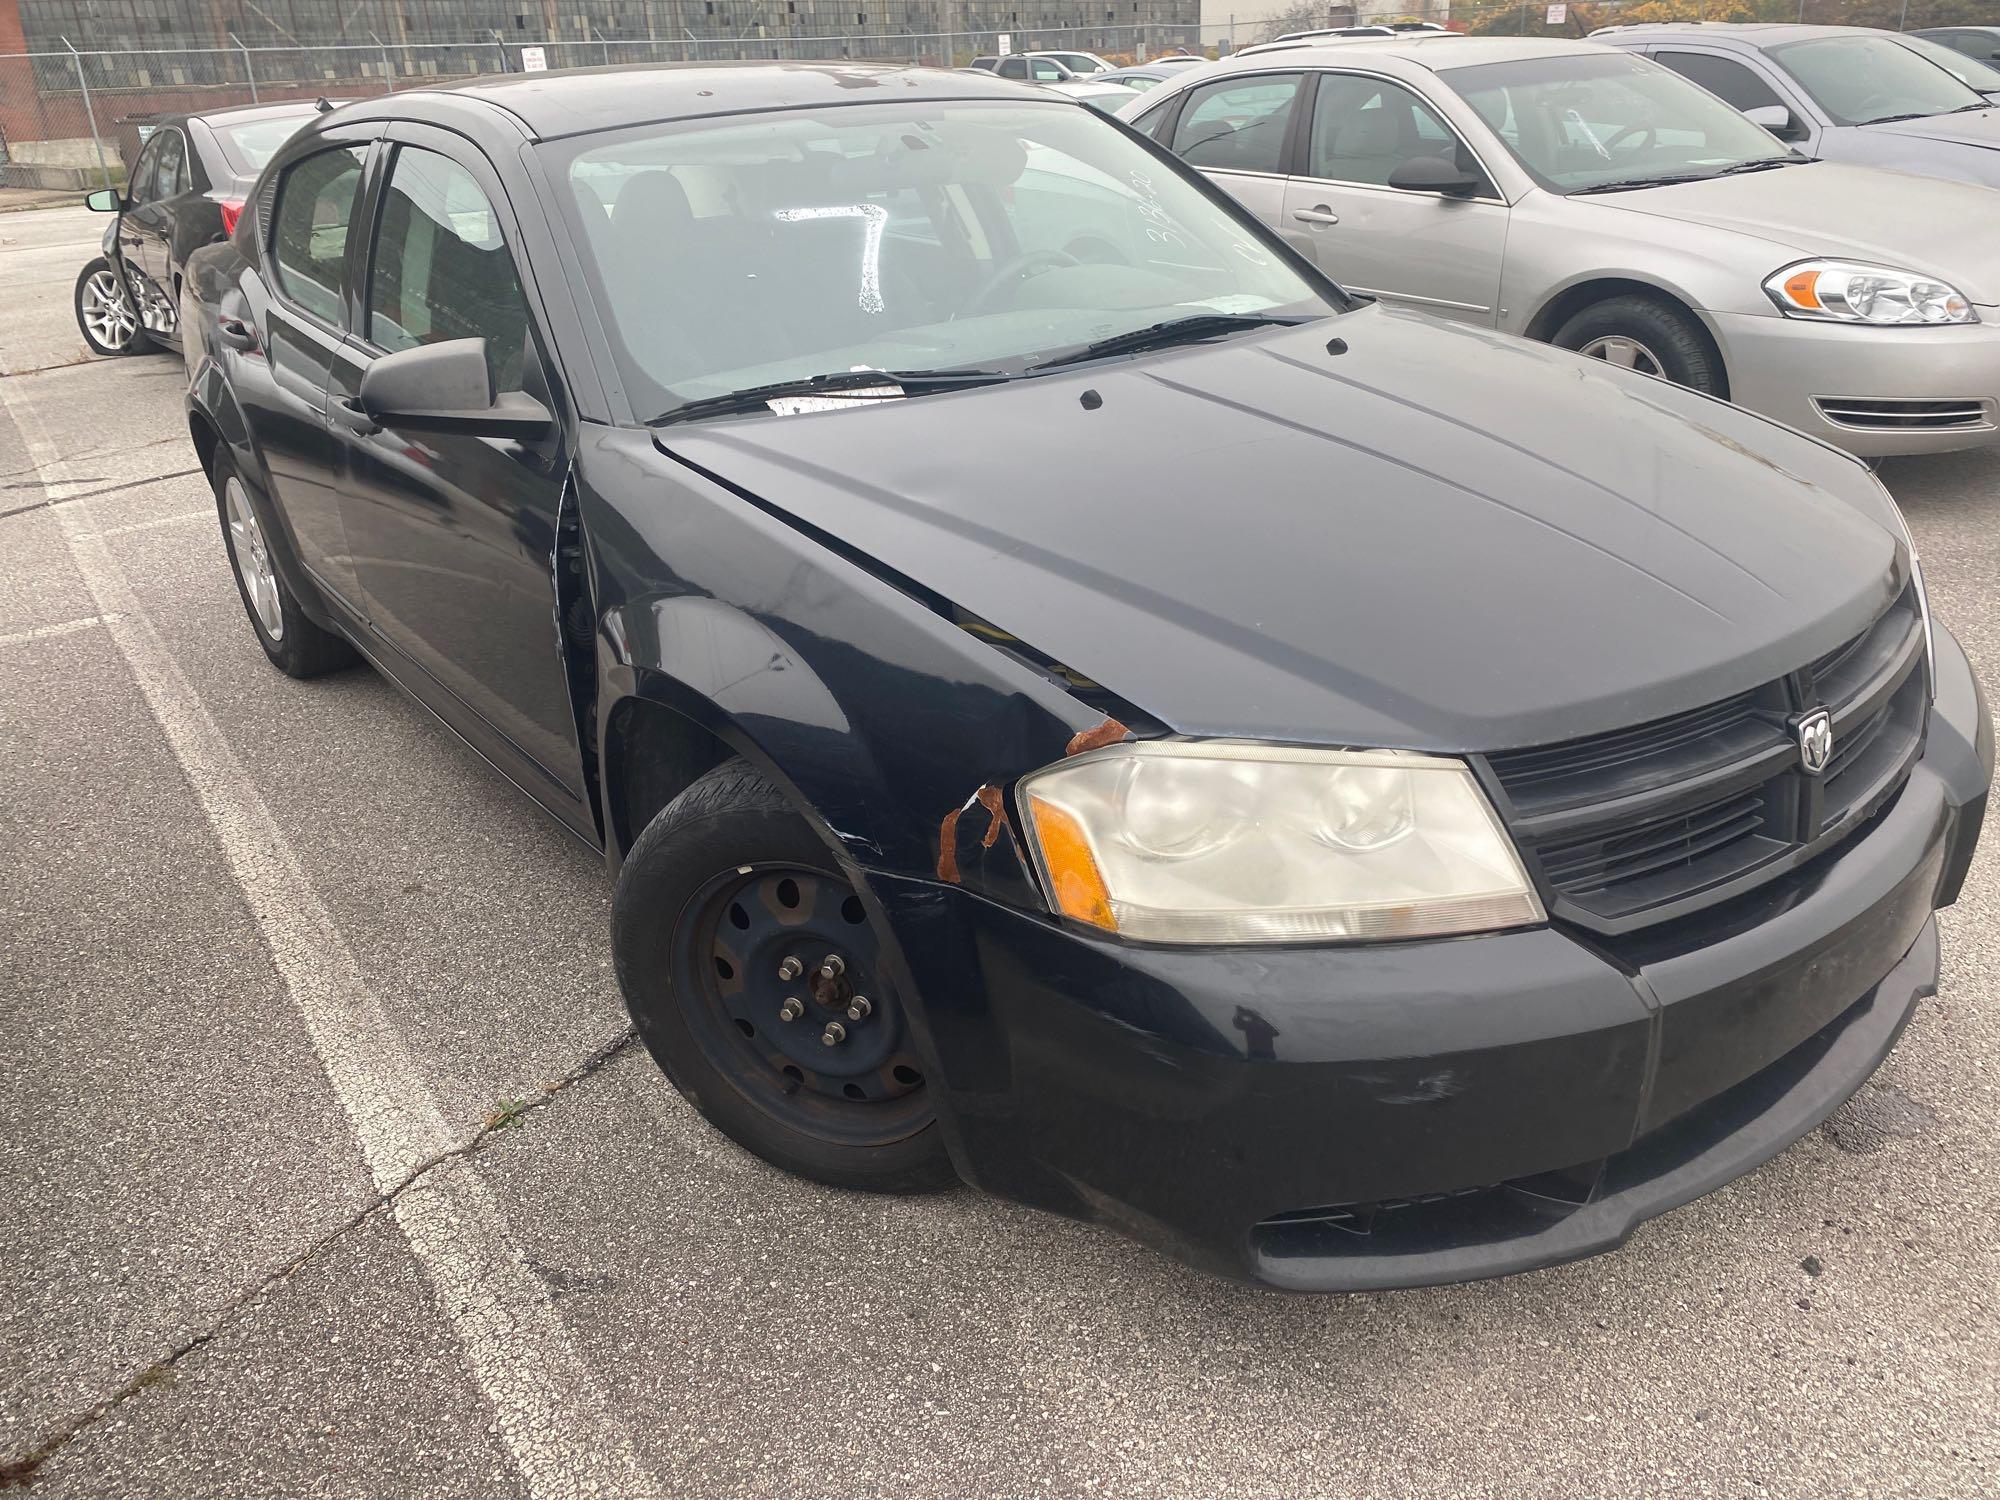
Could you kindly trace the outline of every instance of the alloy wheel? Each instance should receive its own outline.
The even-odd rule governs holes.
[[[842,877],[798,866],[742,867],[712,881],[695,897],[675,932],[674,989],[689,1026],[708,1061],[768,1114],[788,1127],[830,1142],[875,1146],[910,1136],[931,1120],[922,1066],[912,1047],[905,1008],[878,966],[878,946],[860,899]]]
[[[139,325],[139,319],[115,272],[107,267],[94,273],[85,284],[81,301],[81,311],[88,330],[101,346],[112,351],[122,351],[131,341]]]
[[[1645,345],[1628,336],[1612,335],[1592,339],[1577,351],[1585,357],[1597,359],[1658,378],[1665,378],[1664,366],[1659,357]]]
[[[252,607],[267,636],[274,642],[282,640],[284,632],[283,612],[274,565],[260,526],[240,480],[232,475],[225,485],[227,523],[237,567]]]

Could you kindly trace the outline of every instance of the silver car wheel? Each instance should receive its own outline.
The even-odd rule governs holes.
[[[228,527],[237,568],[258,620],[271,641],[282,640],[284,627],[282,606],[274,567],[259,525],[240,480],[232,476],[226,483],[225,494]]]
[[[124,349],[130,342],[139,324],[132,305],[114,271],[107,268],[94,273],[85,284],[82,300],[82,314],[90,333],[103,347],[115,351]]]
[[[1596,338],[1581,346],[1578,352],[1585,357],[1597,359],[1658,378],[1665,378],[1664,366],[1658,356],[1638,341],[1626,336],[1615,335]]]

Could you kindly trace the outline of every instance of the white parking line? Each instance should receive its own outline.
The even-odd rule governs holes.
[[[68,621],[36,627],[0,635],[0,647],[63,636],[109,623],[104,615],[93,615]]]
[[[442,1118],[435,1096],[246,772],[150,619],[90,517],[88,500],[53,511],[68,550],[117,648],[194,791],[348,1120],[378,1191],[391,1192],[417,1168],[460,1143]],[[657,1492],[537,1278],[526,1268],[497,1205],[475,1171],[461,1165],[440,1171],[396,1199],[393,1213],[464,1349],[471,1372],[497,1413],[498,1434],[534,1497],[651,1495]],[[11,414],[52,500],[82,491],[15,381],[0,378],[0,404]]]

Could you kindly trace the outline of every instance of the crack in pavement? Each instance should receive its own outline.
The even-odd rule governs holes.
[[[0,512],[0,521],[40,510],[128,490],[150,484],[204,472],[196,467],[141,478],[102,488],[63,496]]]
[[[468,1160],[504,1132],[508,1132],[616,1059],[636,1041],[636,1031],[630,1025],[560,1078],[542,1085],[538,1096],[490,1117],[469,1138],[416,1164],[386,1191],[377,1191],[362,1207],[309,1243],[296,1257],[259,1279],[225,1304],[206,1328],[187,1337],[105,1397],[60,1422],[17,1456],[0,1456],[0,1490],[23,1489],[33,1482],[42,1465],[136,1394],[160,1385],[183,1359],[225,1334],[249,1309],[385,1208],[392,1208],[403,1195],[443,1168]]]

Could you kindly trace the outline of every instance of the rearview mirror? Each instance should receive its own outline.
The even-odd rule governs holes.
[[[554,420],[546,407],[522,390],[495,394],[483,337],[439,342],[388,354],[376,359],[363,374],[356,397],[360,409],[381,426],[412,430],[529,440],[546,436]]]
[[[123,206],[120,194],[115,189],[103,188],[90,192],[84,200],[86,207],[93,211],[106,212],[119,212]]]
[[[1400,190],[1433,192],[1449,196],[1465,196],[1479,191],[1483,185],[1482,177],[1441,156],[1421,156],[1404,161],[1392,171],[1387,181],[1389,187]]]
[[[1745,112],[1745,118],[1782,140],[1794,140],[1805,134],[1797,125],[1790,111],[1782,105],[1770,105],[1753,108]]]

